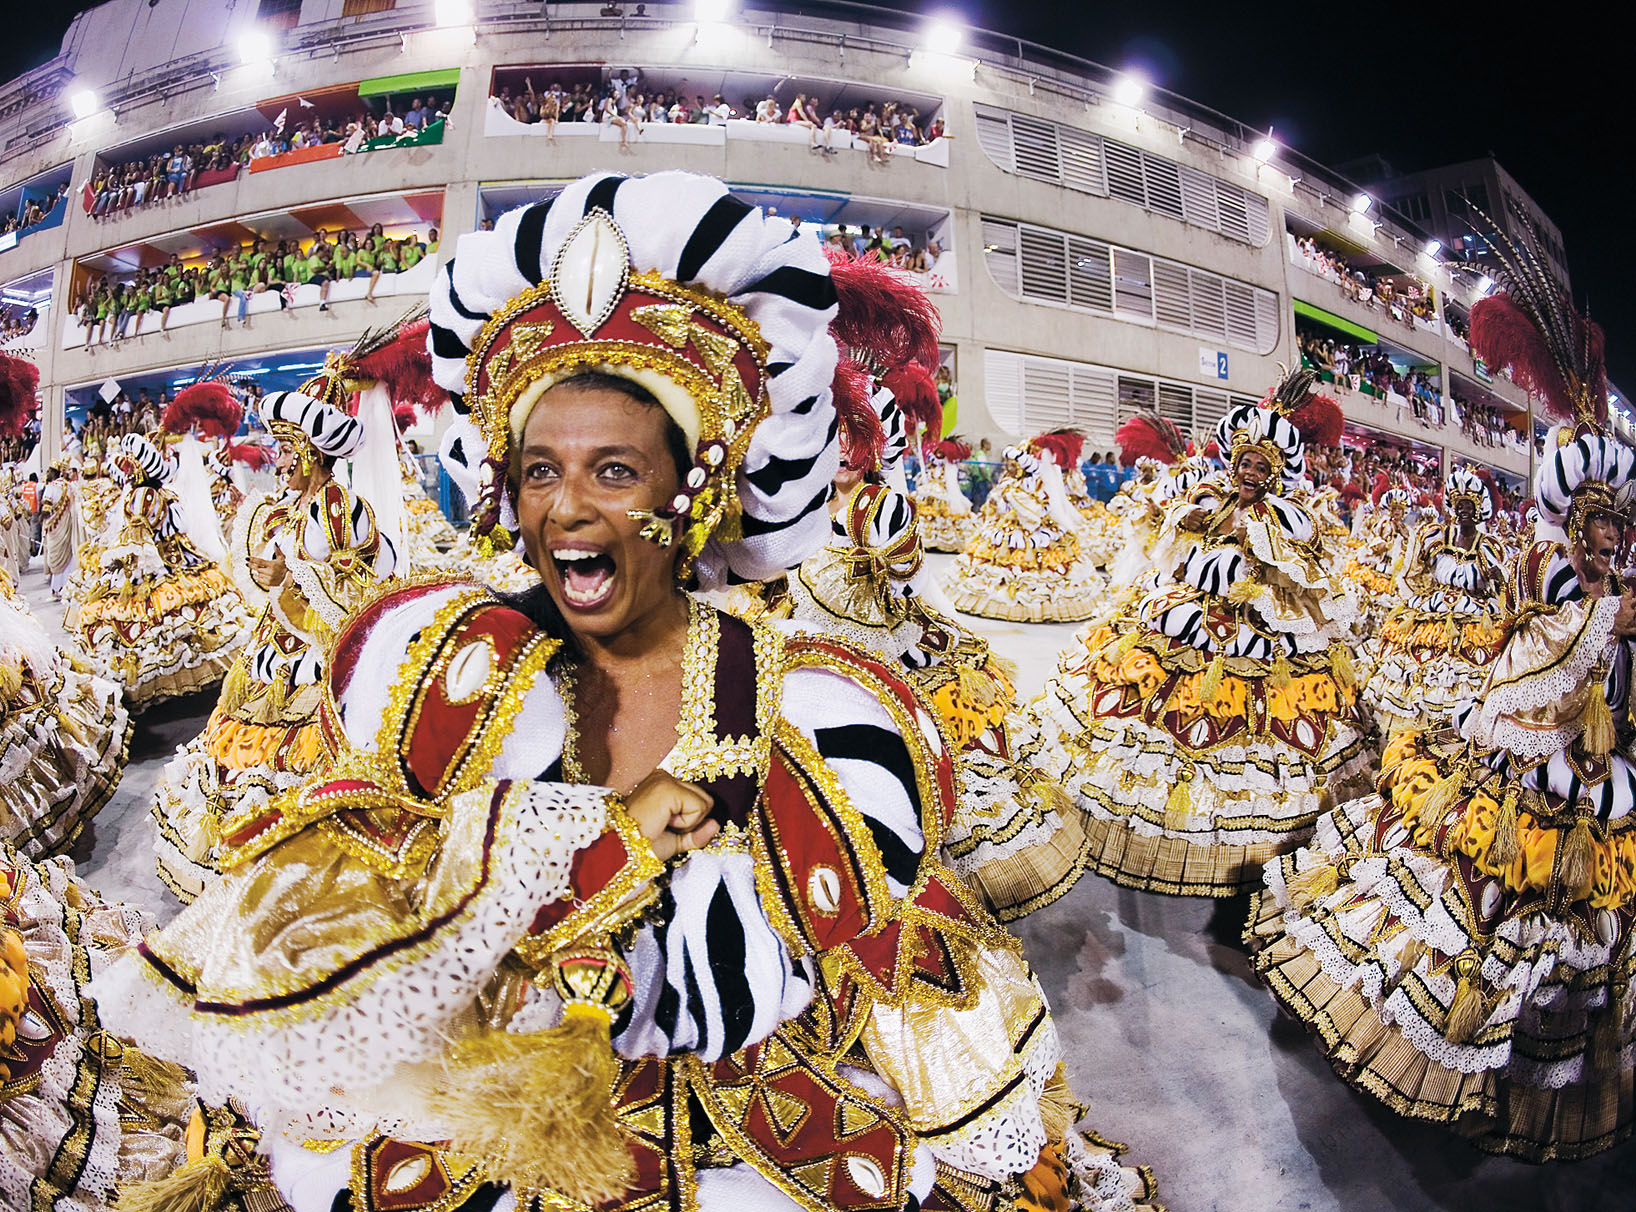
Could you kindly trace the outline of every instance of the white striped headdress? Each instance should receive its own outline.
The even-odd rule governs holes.
[[[1553,430],[1546,440],[1546,453],[1536,472],[1535,497],[1543,521],[1575,537],[1587,511],[1602,510],[1628,520],[1631,514],[1636,485],[1631,482],[1636,472],[1636,450],[1587,426],[1580,426],[1577,433],[1563,426]]]
[[[1472,469],[1461,467],[1451,472],[1445,485],[1445,505],[1451,513],[1457,500],[1469,499],[1475,502],[1477,521],[1487,521],[1493,514],[1493,501],[1487,485]]]
[[[1229,410],[1218,423],[1216,433],[1219,448],[1226,453],[1229,468],[1235,465],[1240,454],[1247,449],[1254,449],[1263,454],[1279,475],[1282,488],[1287,491],[1296,487],[1305,475],[1304,444],[1300,432],[1289,420],[1273,409],[1250,404],[1241,404]]]
[[[590,370],[631,379],[650,391],[686,435],[696,457],[679,496],[658,512],[650,536],[663,542],[673,518],[685,518],[684,541],[704,584],[765,579],[797,564],[826,541],[826,504],[839,460],[831,386],[838,353],[828,327],[837,307],[828,261],[816,240],[792,239],[789,226],[732,195],[721,181],[678,171],[633,178],[601,173],[570,183],[557,197],[502,215],[493,231],[465,234],[432,288],[429,341],[435,381],[450,394],[455,414],[440,451],[445,467],[472,506],[474,532],[507,547],[515,540],[516,519],[509,481],[511,449],[530,411],[551,384]]]
[[[121,438],[114,461],[114,467],[122,482],[140,481],[146,479],[161,481],[167,478],[171,466],[162,453],[144,436],[136,433],[128,433]]]
[[[278,437],[280,427],[287,426],[299,431],[319,453],[331,458],[346,458],[355,453],[363,440],[363,428],[359,421],[342,410],[300,391],[282,391],[268,395],[261,404],[260,415],[271,431]]]

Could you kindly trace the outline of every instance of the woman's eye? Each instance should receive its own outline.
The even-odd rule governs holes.
[[[555,470],[551,465],[544,463],[533,463],[524,467],[523,478],[526,482],[533,484],[539,484],[548,482],[555,478]]]
[[[610,462],[602,465],[598,470],[599,477],[614,483],[628,483],[637,479],[637,473],[628,465],[616,462]]]

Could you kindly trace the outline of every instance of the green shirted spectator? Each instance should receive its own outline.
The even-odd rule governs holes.
[[[333,258],[333,265],[334,277],[338,280],[346,280],[351,278],[355,272],[357,261],[357,254],[349,242],[343,242],[334,249]]]
[[[398,260],[400,271],[406,271],[411,269],[423,259],[424,253],[418,242],[411,238],[407,238],[398,245]]]

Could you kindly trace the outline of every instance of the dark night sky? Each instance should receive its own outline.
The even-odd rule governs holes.
[[[1631,216],[1626,194],[1629,147],[1636,124],[1628,53],[1608,22],[1607,7],[1566,2],[1508,21],[1515,10],[1397,2],[1313,4],[1220,2],[1114,6],[1062,0],[967,0],[948,9],[976,26],[1016,35],[1114,67],[1141,65],[1154,83],[1257,127],[1275,126],[1280,141],[1327,165],[1378,152],[1402,172],[1494,154],[1562,229],[1578,302],[1608,329],[1610,366],[1614,380],[1636,393],[1636,301],[1630,286],[1631,259],[1614,247]],[[90,5],[37,1],[8,16],[0,56],[0,80],[54,56],[72,13]],[[904,11],[927,11],[929,6],[900,3]]]

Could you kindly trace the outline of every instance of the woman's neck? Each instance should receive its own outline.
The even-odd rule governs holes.
[[[678,660],[689,624],[688,597],[678,590],[612,636],[597,636],[574,633],[586,663],[616,678],[622,673]]]

